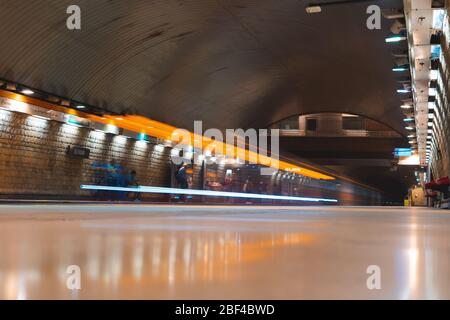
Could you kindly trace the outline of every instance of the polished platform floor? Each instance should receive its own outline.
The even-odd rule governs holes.
[[[337,207],[216,207],[194,206],[110,205],[0,205],[0,299],[383,299],[450,299],[450,212],[423,208]],[[78,265],[81,271],[81,290],[69,290],[66,286],[69,265]],[[370,264],[380,266],[381,290],[367,289],[367,268]]]

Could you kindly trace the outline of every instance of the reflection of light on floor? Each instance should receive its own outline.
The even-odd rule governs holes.
[[[108,251],[107,261],[105,267],[106,272],[105,273],[107,277],[107,281],[112,283],[115,288],[119,283],[120,278],[122,274],[122,265],[125,261],[122,254],[123,252],[123,238],[120,236],[114,236],[110,238],[109,237],[107,243]]]
[[[429,209],[341,208],[295,208],[258,208],[213,207],[170,206],[165,207],[145,206],[28,206],[3,206],[0,216],[0,299],[103,299],[141,298],[148,299],[223,298],[287,298],[326,299],[374,298],[374,291],[368,291],[362,282],[354,281],[362,260],[377,258],[382,269],[382,287],[379,297],[390,299],[449,298],[449,237],[450,215]],[[82,291],[67,290],[67,267],[74,264],[81,267]]]
[[[142,275],[143,270],[144,258],[144,240],[142,236],[141,235],[136,237],[135,238],[133,250],[133,275],[136,280],[139,281]]]
[[[202,234],[186,234],[186,239],[181,239],[175,235],[164,243],[158,238],[146,238],[144,245],[149,244],[153,248],[133,251],[137,254],[144,255],[147,251],[151,253],[151,264],[146,266],[144,257],[140,258],[133,256],[133,261],[144,261],[142,276],[138,280],[134,271],[129,272],[125,269],[122,275],[115,274],[122,285],[132,285],[138,281],[141,285],[150,284],[154,282],[167,283],[169,288],[182,282],[203,281],[229,281],[229,268],[237,265],[251,263],[269,257],[277,247],[308,244],[314,241],[314,237],[306,234],[268,234],[258,235],[257,239],[247,238],[243,239],[240,233],[227,232],[219,234],[208,235]],[[123,265],[127,265],[126,261],[122,261]]]
[[[184,269],[185,273],[184,276],[185,278],[189,278],[189,276],[191,269],[190,267],[191,263],[191,241],[189,238],[184,240],[183,257]]]
[[[168,264],[169,271],[168,269],[168,280],[169,286],[173,285],[175,281],[176,260],[177,256],[176,257],[177,251],[177,242],[175,238],[171,238],[170,241]]]
[[[5,299],[10,300],[27,300],[27,285],[32,285],[40,281],[40,273],[36,270],[26,270],[21,272],[9,272],[5,275],[3,283],[4,283],[4,295]]]
[[[100,257],[101,251],[100,253],[101,242],[100,237],[96,236],[92,236],[88,238],[87,256],[88,254],[87,265],[87,272],[89,277],[93,279],[97,279],[100,275]]]
[[[408,253],[409,273],[409,287],[410,291],[414,292],[417,287],[417,282],[418,264],[419,252],[417,248],[411,248],[412,249],[409,249],[407,255]]]
[[[429,249],[426,249],[424,255],[425,255],[425,259],[424,266],[425,270],[426,296],[433,300],[438,299],[438,297],[436,294],[434,283],[435,280],[433,278],[433,272],[432,272],[435,261],[433,261],[433,251]]]
[[[410,227],[409,248],[405,252],[405,263],[407,267],[408,272],[407,285],[405,288],[406,290],[404,295],[404,299],[415,299],[417,292],[419,272],[418,268],[419,260],[419,256],[420,252],[418,246],[418,228],[417,219],[415,215],[411,217],[412,222]]]
[[[156,237],[153,239],[152,258],[152,269],[151,267],[152,272],[152,276],[155,277],[159,274],[160,270],[161,258],[161,250],[162,240],[160,237]]]

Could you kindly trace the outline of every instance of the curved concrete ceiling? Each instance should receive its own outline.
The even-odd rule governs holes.
[[[366,4],[343,5],[325,8],[321,14],[308,15],[305,11],[305,1],[293,0],[126,0],[93,1],[89,0],[56,0],[26,1],[0,0],[0,77],[15,81],[56,94],[118,112],[133,112],[175,125],[192,129],[194,120],[203,120],[205,127],[229,128],[250,127],[261,128],[290,115],[324,112],[341,112],[358,114],[373,118],[403,133],[402,116],[399,97],[394,93],[399,86],[391,70],[395,62],[384,40],[392,22],[388,20],[382,20],[382,30],[367,30],[366,25]],[[77,3],[82,9],[82,31],[70,31],[66,28],[67,6]],[[402,0],[376,1],[382,8],[401,7]]]

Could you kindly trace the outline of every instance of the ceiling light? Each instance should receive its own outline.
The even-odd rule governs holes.
[[[80,106],[76,106],[76,109],[82,110],[80,109],[86,109],[86,107],[82,105],[78,105]]]
[[[142,132],[138,134],[137,139],[137,140],[142,141],[147,141],[148,139],[148,135],[146,135],[146,134]]]
[[[414,118],[406,118],[402,121],[406,122],[410,122],[414,121]]]
[[[400,106],[402,107],[400,108],[405,109],[409,109],[413,107],[410,105],[405,104]]]
[[[405,67],[394,67],[392,70],[392,71],[397,72],[401,72],[408,71],[409,69]]]
[[[308,14],[320,13],[322,11],[320,6],[316,5],[309,5],[311,6],[307,6],[305,9]]]
[[[405,127],[406,130],[414,130],[414,128],[409,126]]]
[[[410,93],[411,91],[412,90],[404,89],[399,89],[398,88],[397,93]]]
[[[386,37],[385,42],[388,43],[398,42],[401,41],[406,40],[406,37],[404,36],[391,36],[387,38]]]
[[[124,119],[120,117],[116,117],[115,119],[120,121],[124,120]]]
[[[30,95],[34,94],[34,91],[33,91],[29,89],[25,89],[21,91],[23,94]]]

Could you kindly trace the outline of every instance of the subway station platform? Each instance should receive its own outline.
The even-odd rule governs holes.
[[[0,205],[0,299],[306,299],[450,299],[450,215],[448,211],[421,208],[343,207],[170,206],[166,205],[54,205],[5,205]],[[81,290],[67,289],[67,268],[73,265],[79,266],[81,273]],[[367,267],[379,266],[381,289],[369,290],[367,286]]]

